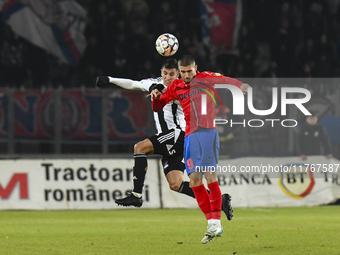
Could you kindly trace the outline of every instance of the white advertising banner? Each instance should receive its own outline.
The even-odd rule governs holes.
[[[336,159],[327,159],[323,156],[313,156],[304,161],[297,157],[286,157],[270,158],[254,157],[225,160],[220,160],[218,169],[216,169],[219,183],[222,193],[229,193],[232,197],[232,203],[234,207],[262,207],[285,206],[308,206],[328,204],[340,198],[340,161]],[[167,185],[166,179],[162,177],[162,195],[163,207],[168,208],[198,208],[195,200],[185,195],[170,191]],[[185,179],[188,180],[188,178],[185,173]]]
[[[135,207],[118,207],[113,200],[125,197],[132,186],[132,172],[133,160],[125,159],[79,159],[75,160],[65,159],[53,159],[49,160],[2,160],[0,166],[0,210],[17,209],[38,210],[61,209],[123,209]],[[257,157],[226,160],[220,160],[217,174],[222,193],[229,193],[232,197],[232,203],[234,207],[261,207],[284,206],[308,206],[328,204],[340,198],[340,161],[335,159],[327,159],[322,156],[313,156],[304,161],[297,157],[263,158]],[[198,208],[197,204],[195,199],[170,190],[164,174],[157,171],[162,171],[159,159],[149,159],[143,194],[143,208]],[[188,176],[184,172],[184,180],[189,181]],[[161,177],[161,183],[159,183],[159,173]]]
[[[132,186],[133,172],[132,174],[133,160],[123,159],[97,160],[99,159],[79,159],[75,160],[65,159],[52,159],[50,160],[1,160],[0,169],[0,210],[13,209],[43,210],[50,209],[126,209],[126,207],[117,206],[114,200],[125,197],[127,192]],[[144,186],[143,201],[144,199],[143,208],[160,208],[159,183],[158,172],[159,160],[148,160],[149,167]]]

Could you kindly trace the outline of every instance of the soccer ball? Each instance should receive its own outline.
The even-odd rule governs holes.
[[[168,33],[164,33],[158,37],[155,44],[157,52],[161,55],[167,57],[174,55],[177,51],[179,47],[179,43],[177,39],[174,35]]]

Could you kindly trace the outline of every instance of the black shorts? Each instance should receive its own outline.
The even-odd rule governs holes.
[[[179,170],[184,172],[185,168],[183,153],[184,147],[184,140],[185,132],[179,129],[171,129],[171,130],[161,133],[157,135],[154,135],[148,138],[152,142],[154,149],[154,154],[158,154],[163,156],[162,163],[165,176],[169,172],[173,170]]]

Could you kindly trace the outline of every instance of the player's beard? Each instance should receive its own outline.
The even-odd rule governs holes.
[[[187,84],[189,84],[191,80],[189,79],[187,79],[183,81]]]

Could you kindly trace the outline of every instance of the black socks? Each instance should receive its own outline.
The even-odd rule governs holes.
[[[142,189],[143,189],[146,172],[147,164],[147,158],[146,154],[142,153],[136,153],[134,154],[134,158],[135,164],[133,170],[133,186],[134,184],[133,192],[140,194],[142,194]]]

